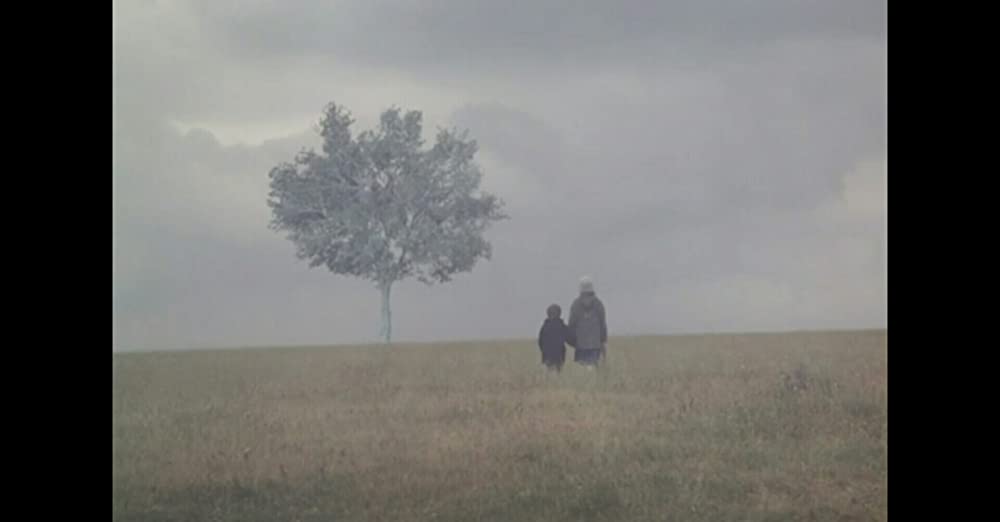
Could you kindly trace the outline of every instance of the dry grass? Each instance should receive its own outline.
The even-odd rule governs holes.
[[[562,375],[545,375],[532,342],[507,342],[113,355],[113,511],[115,520],[547,520],[886,520],[887,466],[886,331],[871,332],[636,338],[612,339],[608,368],[593,374],[569,363]]]

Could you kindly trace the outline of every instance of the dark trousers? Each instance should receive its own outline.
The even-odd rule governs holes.
[[[574,357],[574,361],[580,364],[587,365],[598,365],[604,358],[604,348],[599,348],[597,349],[576,349]]]
[[[560,371],[565,361],[566,350],[563,348],[561,349],[551,349],[542,351],[542,362],[548,369]]]

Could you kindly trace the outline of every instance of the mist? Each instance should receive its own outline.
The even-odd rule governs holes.
[[[590,275],[606,308],[610,335],[886,328],[887,52],[885,3],[845,2],[805,9],[800,2],[774,0],[743,7],[742,1],[701,4],[627,2],[618,5],[546,2],[435,2],[425,7],[409,2],[304,2],[253,2],[234,9],[219,2],[115,2],[113,152],[113,350],[118,351],[377,342],[380,296],[371,282],[308,268],[282,234],[269,230],[268,171],[306,147],[318,147],[317,124],[324,106],[332,100],[352,110],[357,131],[372,128],[389,106],[422,111],[428,141],[438,127],[465,129],[478,142],[484,189],[504,199],[510,217],[487,230],[494,255],[447,284],[427,286],[411,278],[393,289],[393,337],[396,342],[533,337],[552,302],[568,309],[581,276]]]

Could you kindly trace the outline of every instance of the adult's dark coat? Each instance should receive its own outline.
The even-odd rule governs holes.
[[[593,292],[583,292],[571,305],[568,327],[570,331],[570,337],[576,350],[574,360],[578,362],[591,363],[595,362],[602,357],[607,340],[607,329],[605,309],[603,304]]]

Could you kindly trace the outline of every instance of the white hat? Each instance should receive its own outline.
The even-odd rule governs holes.
[[[583,276],[580,281],[580,293],[590,292],[594,292],[594,286],[591,276]]]

